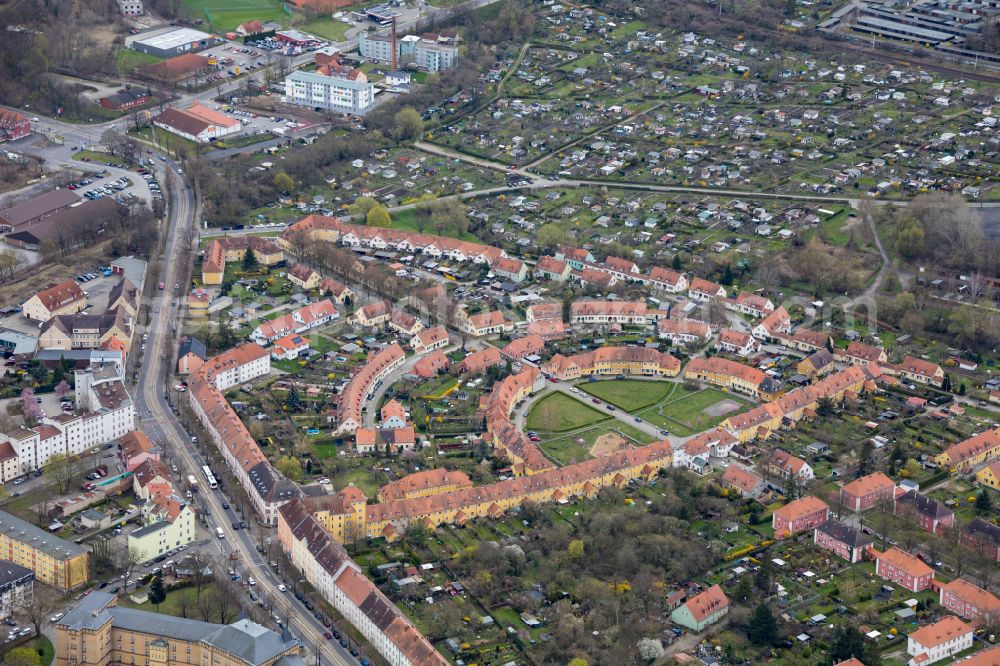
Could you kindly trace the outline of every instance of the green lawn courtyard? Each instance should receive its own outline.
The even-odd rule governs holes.
[[[611,417],[571,397],[561,393],[551,393],[541,399],[533,405],[526,420],[526,430],[548,433],[559,433],[572,431],[607,420]]]
[[[551,458],[564,465],[592,458],[599,454],[603,455],[623,446],[649,444],[653,439],[645,433],[618,421],[609,423],[598,425],[581,432],[545,440],[539,443],[540,448]],[[593,449],[600,440],[604,448]]]
[[[684,436],[695,434],[713,427],[730,415],[745,410],[748,405],[746,401],[731,394],[712,388],[708,388],[674,399],[669,399],[664,403],[652,406],[638,412],[636,416],[669,430],[674,434]]]
[[[578,388],[593,396],[612,404],[626,411],[632,412],[661,402],[669,396],[676,395],[683,390],[682,386],[673,382],[633,380],[632,379],[603,381],[579,383]]]

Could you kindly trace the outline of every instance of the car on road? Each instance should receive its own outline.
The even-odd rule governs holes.
[[[662,429],[658,432],[663,436],[667,436],[670,434],[668,430],[664,429]]]
[[[256,585],[256,582],[253,577],[248,577],[247,581],[249,585],[254,586]]]
[[[615,411],[615,407],[612,405],[608,404],[607,406],[606,404],[606,409],[609,411]]]
[[[231,524],[232,528],[235,530],[239,530],[239,524],[237,521],[233,521]]]
[[[348,647],[348,641],[342,638],[339,641],[340,646],[345,648]]]
[[[595,404],[601,404],[601,400],[595,397],[591,399],[591,402]]]
[[[279,584],[278,586],[278,590],[281,592],[285,592],[287,591],[287,587],[283,584]]]
[[[60,612],[52,616],[50,619],[51,622],[54,623],[56,622],[64,616],[64,615],[65,614]]]
[[[634,417],[634,421],[637,423],[642,423],[642,419],[638,417]]]
[[[323,635],[325,639],[330,640],[332,640],[333,636],[332,633],[328,632],[325,632]]]
[[[223,502],[222,504],[222,508],[227,510],[230,508],[228,503],[227,502]]]

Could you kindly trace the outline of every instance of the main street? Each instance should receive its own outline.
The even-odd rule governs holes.
[[[142,429],[154,440],[168,448],[182,475],[200,476],[200,462],[192,448],[189,434],[183,430],[166,401],[167,380],[174,355],[176,338],[174,330],[178,315],[171,289],[155,292],[149,304],[151,324],[148,329],[147,352],[140,367],[135,400],[137,413],[150,415],[143,421]],[[273,612],[287,622],[289,629],[314,651],[318,651],[327,665],[348,666],[357,662],[338,644],[329,642],[322,636],[326,630],[321,623],[296,605],[290,594],[277,590],[280,582],[257,550],[248,530],[234,530],[222,503],[228,501],[221,490],[212,491],[207,488],[200,495],[214,525],[223,531],[226,540],[245,576],[255,577],[259,593],[273,601]],[[166,245],[163,256],[163,273],[159,279],[168,284],[185,281],[183,261],[185,256],[185,245],[192,242],[190,231],[198,209],[194,194],[182,178],[171,178],[169,212],[165,230]],[[165,162],[164,167],[176,170],[176,164]],[[243,492],[239,486],[229,486],[233,492]]]

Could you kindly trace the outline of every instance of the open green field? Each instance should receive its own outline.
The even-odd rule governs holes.
[[[181,0],[184,5],[189,8],[194,18],[199,18],[208,21],[213,29],[219,32],[232,31],[242,23],[255,19],[262,21],[276,21],[284,25],[290,20],[290,16],[283,7],[283,3],[279,0]]]
[[[677,384],[670,382],[631,380],[612,380],[608,381],[584,382],[577,386],[587,393],[614,405],[626,411],[632,412],[660,402],[673,392]]]
[[[599,411],[590,407],[571,397],[561,393],[553,393],[544,397],[533,405],[526,421],[526,429],[550,433],[567,432],[605,421],[610,417]]]
[[[339,42],[345,40],[346,31],[353,26],[340,21],[330,19],[328,14],[316,19],[297,27],[306,32],[334,42]]]
[[[715,426],[729,415],[743,411],[747,406],[746,401],[733,395],[713,388],[709,388],[641,411],[636,415],[650,422],[668,429],[675,434],[683,436],[695,434]],[[730,400],[729,404],[719,404]],[[727,406],[733,408],[726,411]]]
[[[141,66],[155,64],[162,61],[163,58],[148,54],[143,53],[127,48],[120,48],[117,54],[116,65],[118,74],[124,74],[130,72],[134,69]]]
[[[420,231],[417,226],[418,211],[414,208],[404,210],[391,213],[391,223],[390,228],[416,232]],[[446,229],[442,232],[444,236],[451,236],[466,241],[477,241],[478,239],[470,233],[466,232],[458,236],[452,233],[450,229]],[[423,232],[431,232],[430,224]]]
[[[159,605],[158,613],[180,617],[182,615],[181,610],[182,598],[188,602],[188,614],[198,597],[197,588],[191,587],[168,592],[165,601]],[[120,595],[118,602],[121,606],[138,609],[150,612],[157,612],[157,607],[150,603],[136,604],[129,599],[127,595]]]

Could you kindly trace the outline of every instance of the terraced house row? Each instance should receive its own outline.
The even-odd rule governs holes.
[[[863,391],[875,390],[875,379],[881,374],[877,366],[864,367],[852,366],[828,376],[813,384],[793,390],[771,402],[760,405],[742,413],[726,418],[720,425],[733,433],[742,443],[755,439],[766,439],[770,434],[784,427],[792,427],[801,417],[814,415],[821,399],[839,400],[856,396]]]
[[[510,419],[510,415],[515,405],[541,386],[543,380],[538,369],[530,366],[518,373],[507,377],[495,384],[487,400],[486,409],[487,438],[493,446],[503,452],[512,464],[512,470],[516,476],[534,473],[551,468],[552,464],[544,455],[538,446],[521,432]]]
[[[311,585],[342,615],[358,630],[391,666],[446,666],[449,662],[440,655],[429,642],[359,569],[339,543],[335,541],[303,501],[296,500],[283,506],[279,513],[278,538],[282,549]],[[365,498],[361,495],[362,506]]]
[[[312,242],[324,241],[352,247],[362,247],[380,250],[392,249],[401,252],[418,252],[436,258],[445,258],[453,261],[470,262],[491,265],[507,255],[502,249],[479,243],[458,240],[446,237],[394,229],[376,228],[344,222],[338,218],[319,215],[310,215],[288,227],[277,240],[278,244],[287,249],[297,243],[300,237]]]
[[[365,402],[377,383],[381,381],[405,361],[405,353],[398,343],[394,343],[369,358],[357,373],[352,376],[339,396],[337,409],[339,433],[352,433],[363,425],[362,413]]]
[[[542,366],[543,372],[564,381],[576,379],[586,376],[611,376],[626,375],[656,377],[676,377],[680,370],[680,361],[670,354],[646,347],[623,346],[621,347],[601,347],[591,351],[569,356],[557,354]]]
[[[356,531],[362,524],[366,538],[384,537],[391,542],[397,540],[409,525],[420,524],[431,529],[443,524],[463,525],[474,518],[496,518],[527,501],[549,502],[571,497],[590,497],[607,487],[623,487],[631,481],[652,479],[661,469],[672,466],[672,446],[664,440],[560,468],[555,468],[486,485],[417,498],[367,505],[361,491],[353,487],[344,488],[339,494],[306,498],[301,501],[321,522],[334,539],[342,543],[357,537]]]
[[[249,382],[258,377],[268,374],[270,370],[270,354],[255,343],[244,343],[207,361],[190,377],[188,394],[193,411],[210,434],[234,476],[245,489],[254,509],[265,524],[276,524],[278,507],[299,495],[298,487],[274,470],[254,439],[229,404],[223,393],[226,389]]]

